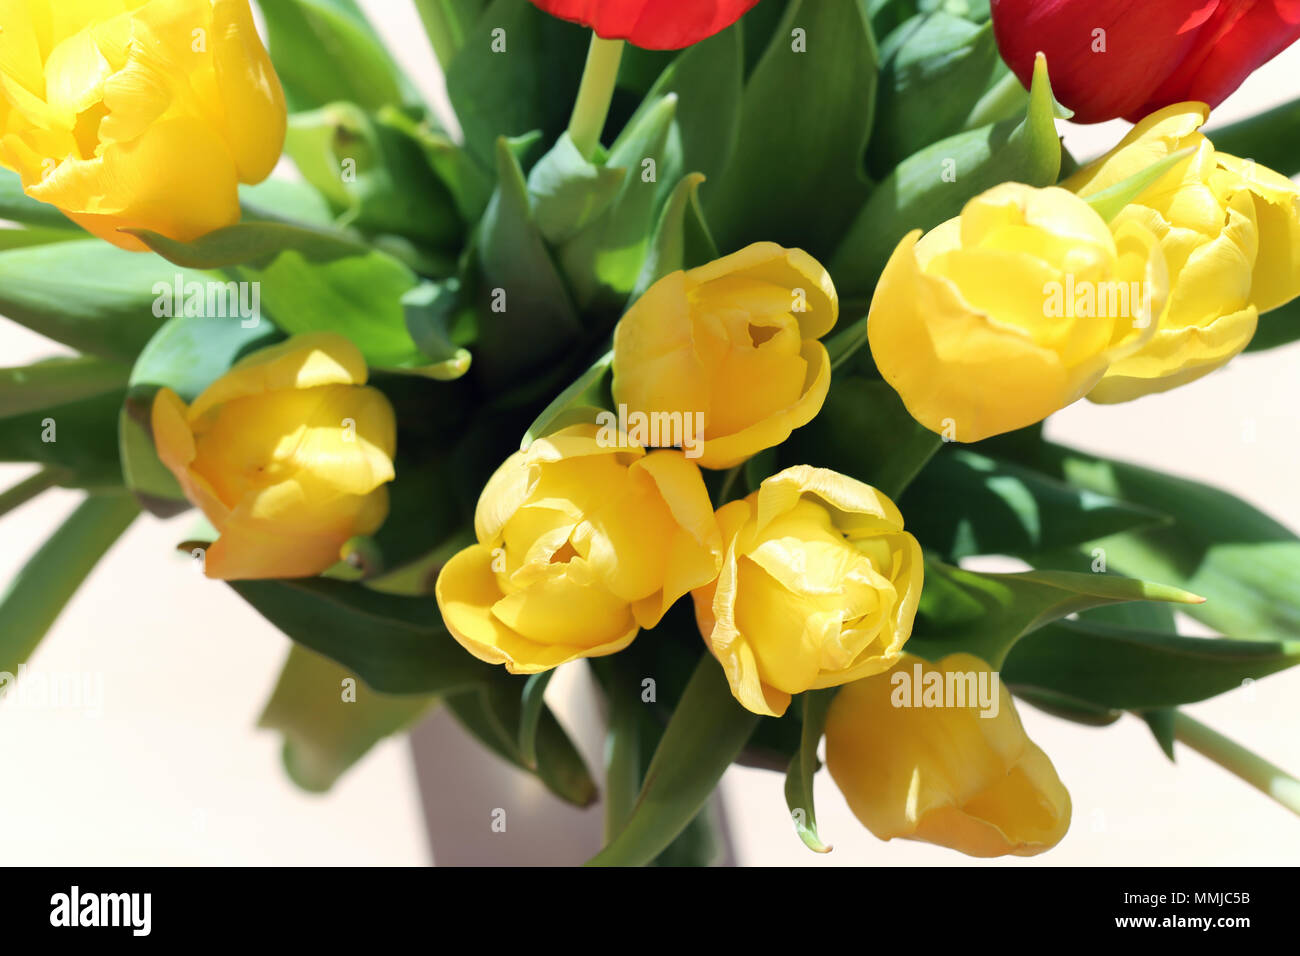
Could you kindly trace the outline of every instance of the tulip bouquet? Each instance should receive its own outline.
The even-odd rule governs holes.
[[[607,843],[593,863],[708,862],[713,849],[707,798],[733,761],[782,771],[795,835],[822,852],[811,794],[823,736],[826,767],[858,818],[878,837],[926,840],[975,856],[1035,855],[1059,843],[1070,823],[1070,797],[1048,756],[1024,735],[1017,705],[1098,727],[1137,714],[1167,754],[1182,740],[1299,811],[1295,780],[1177,710],[1300,662],[1300,538],[1264,514],[1218,489],[1046,441],[1042,421],[1080,398],[1109,405],[1188,386],[1243,352],[1300,339],[1300,114],[1294,104],[1205,135],[1209,112],[1255,68],[1300,36],[1296,3],[1268,0],[416,0],[459,127],[424,103],[353,0],[260,0],[260,22],[246,0],[0,0],[0,220],[0,313],[78,353],[0,372],[0,460],[41,466],[0,498],[0,516],[54,485],[88,494],[0,597],[0,672],[19,669],[85,575],[137,515],[203,514],[181,552],[293,639],[263,724],[283,733],[286,770],[303,788],[325,790],[375,742],[443,705],[487,748],[578,806],[603,798]],[[559,666],[589,667],[606,704],[607,766],[593,775],[544,698]],[[1069,156],[1054,122],[1127,117],[1133,128],[1103,157]],[[993,574],[962,565],[983,555],[1016,557],[1032,570]],[[1180,636],[1175,609],[1222,635]]]

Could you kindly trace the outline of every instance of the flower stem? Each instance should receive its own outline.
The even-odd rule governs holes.
[[[591,158],[594,154],[607,117],[620,65],[624,41],[603,39],[593,34],[580,86],[568,130],[571,138],[584,158]]]
[[[1174,731],[1176,739],[1239,777],[1294,813],[1300,815],[1300,781],[1280,768],[1183,713],[1177,710],[1174,715]]]

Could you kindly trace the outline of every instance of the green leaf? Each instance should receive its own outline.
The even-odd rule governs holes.
[[[660,74],[627,126],[633,128],[662,98],[672,94],[677,98],[674,127],[670,134],[681,141],[670,152],[680,156],[681,173],[698,173],[707,179],[720,179],[734,155],[740,126],[740,105],[743,92],[743,43],[741,26],[734,26],[682,50]],[[661,170],[660,183],[671,187],[676,180]]]
[[[422,696],[395,696],[376,693],[343,666],[293,643],[272,695],[258,721],[258,727],[280,732],[283,736],[282,760],[289,776],[297,786],[311,792],[326,792],[381,739],[408,729],[434,705],[435,698]]]
[[[518,731],[522,721],[522,679],[499,676],[494,682],[473,692],[454,695],[447,699],[448,708],[466,729],[494,752],[519,768],[533,773],[557,796],[578,807],[590,806],[596,800],[597,792],[581,754],[549,708],[543,707],[536,734],[536,768],[527,764],[519,747]]]
[[[1033,470],[956,447],[939,455],[917,478],[900,504],[910,530],[925,546],[953,559],[977,555],[1029,555],[1052,549],[1076,546],[1101,535],[1164,523],[1169,519],[1155,511],[1056,480]]]
[[[450,193],[429,165],[422,147],[401,128],[378,122],[353,103],[334,103],[320,109],[290,118],[285,149],[305,178],[328,199],[341,224],[369,233],[396,233],[422,244],[449,249],[460,245],[465,229]],[[384,115],[402,115],[390,107]]]
[[[718,251],[706,224],[699,204],[698,189],[704,178],[701,174],[691,173],[682,179],[675,188],[664,207],[648,247],[639,277],[629,297],[629,306],[658,280],[678,270],[695,268],[718,257]]]
[[[518,136],[539,128],[546,142],[553,142],[566,127],[580,81],[590,35],[588,31],[542,12],[526,0],[495,0],[478,19],[446,71],[447,93],[462,127],[466,148],[485,170],[497,167],[496,141],[499,136]]]
[[[1044,66],[1036,68],[1026,116],[1020,123],[1012,120],[953,135],[911,155],[877,186],[860,210],[828,263],[842,300],[866,302],[882,269],[899,241],[914,229],[929,229],[959,214],[968,199],[1005,181],[1016,181],[1039,187],[1056,183],[1062,158],[1055,122],[1057,109]]]
[[[883,176],[903,159],[928,145],[960,131],[971,112],[998,75],[1001,61],[990,21],[979,27],[965,18],[941,11],[913,16],[883,39],[880,48],[881,68],[875,128],[870,152],[872,171]]]
[[[38,246],[71,241],[85,238],[85,234],[78,230],[42,226],[25,228],[9,228],[0,223],[0,251]]]
[[[0,462],[32,462],[63,471],[60,484],[70,487],[121,490],[122,474],[117,439],[117,421],[125,396],[125,390],[117,389],[110,392],[68,403],[0,418]]]
[[[312,186],[305,182],[272,177],[256,185],[240,185],[239,191],[243,216],[246,220],[269,220],[325,227],[332,225],[334,216],[325,198]]]
[[[1186,609],[1188,614],[1229,636],[1247,636],[1254,640],[1290,641],[1300,635],[1300,540],[1290,530],[1252,506],[1217,488],[1133,465],[1048,444],[1027,455],[1026,463],[1082,488],[1160,511],[1174,519],[1170,525],[1102,537],[1083,546],[1093,559],[1103,555],[1108,566],[1128,574],[1169,582],[1205,597],[1206,603]],[[1043,557],[1059,565],[1091,560],[1077,554]]]
[[[788,769],[784,789],[786,801],[795,825],[796,833],[809,849],[819,853],[829,852],[833,847],[822,842],[817,830],[814,803],[814,777],[820,766],[817,753],[831,704],[838,688],[808,691],[801,695],[803,713],[801,743]]]
[[[566,131],[529,173],[527,184],[537,226],[548,242],[558,244],[565,242],[600,216],[615,199],[628,173],[626,169],[595,164],[587,160],[575,146]]]
[[[351,101],[371,110],[410,98],[409,86],[354,0],[258,0],[266,22],[270,54],[293,113],[340,101]]]
[[[521,442],[521,448],[526,448],[535,440],[563,427],[566,414],[576,408],[586,407],[601,403],[599,398],[606,386],[606,380],[612,367],[613,355],[612,349],[595,361],[585,372],[550,403],[527,430]]]
[[[409,267],[395,258],[345,234],[322,229],[271,222],[253,222],[220,229],[191,243],[180,243],[149,231],[131,231],[155,251],[174,263],[200,268],[233,268],[233,275],[250,284],[248,293],[284,332],[292,334],[330,330],[345,335],[360,349],[371,367],[403,367],[424,363],[407,329],[401,300],[419,281]]]
[[[969,571],[927,559],[923,594],[907,650],[932,661],[957,651],[972,653],[999,670],[1010,651],[1025,635],[1065,616],[1104,605],[1129,601],[1163,601],[1184,604],[1196,604],[1202,599],[1178,588],[1114,575],[1045,571],[994,574]]]
[[[415,0],[415,4],[438,61],[444,69],[452,62],[456,53],[463,47],[472,28],[487,6],[488,0]]]
[[[21,664],[27,661],[72,596],[108,550],[138,515],[138,509],[129,495],[110,494],[88,496],[12,579],[0,598],[0,672],[17,673]]]
[[[896,500],[942,445],[942,439],[913,420],[895,391],[882,381],[858,376],[838,377],[833,378],[824,409],[809,425],[797,430],[779,451],[781,466],[805,464],[832,469],[869,484]]]
[[[465,306],[460,295],[460,284],[458,279],[449,279],[439,283],[423,282],[405,295],[402,300],[407,329],[423,356],[435,364],[420,366],[418,373],[439,380],[450,381],[459,378],[467,372],[471,363],[471,355],[466,349],[458,347],[453,340],[457,336],[453,328]]]
[[[522,171],[508,140],[498,140],[498,186],[487,208],[479,231],[478,252],[485,300],[479,310],[481,319],[476,357],[492,379],[511,379],[519,372],[563,351],[579,335],[581,328],[570,297],[535,220]]]
[[[126,383],[130,369],[123,364],[87,356],[72,358],[54,358],[23,367],[0,368],[0,418],[82,399],[121,389]]]
[[[1084,197],[1085,201],[1108,222],[1115,218],[1119,213],[1171,169],[1195,153],[1196,147],[1188,147],[1172,153],[1132,175],[1103,190]]]
[[[650,862],[680,834],[705,805],[724,772],[744,746],[760,719],[735,701],[720,666],[711,655],[703,655],[651,760],[641,792],[624,827],[588,865],[643,865]]]
[[[157,516],[168,517],[191,507],[171,472],[158,459],[152,436],[152,407],[157,391],[165,385],[189,403],[244,355],[278,342],[283,335],[267,321],[250,326],[237,319],[180,317],[169,320],[144,348],[131,371],[130,384],[118,423],[121,461],[125,482],[146,509]]]
[[[749,78],[742,97],[737,145],[731,163],[705,198],[705,209],[721,248],[727,252],[756,241],[766,240],[805,249],[818,258],[827,257],[836,247],[868,192],[863,166],[876,92],[878,57],[870,27],[859,0],[792,0],[764,55]],[[792,29],[803,29],[807,51],[795,51]]]
[[[1213,128],[1204,131],[1216,149],[1242,158],[1251,159],[1288,177],[1300,174],[1300,97],[1265,112],[1217,129]]]
[[[1124,628],[1093,621],[1057,621],[1022,639],[1008,656],[1002,674],[1009,685],[1044,689],[1101,706],[1121,710],[1144,710],[1192,703],[1238,688],[1245,679],[1257,679],[1300,663],[1300,640],[1280,642],[1191,637],[1157,631]]]
[[[492,179],[470,156],[466,150],[456,143],[443,131],[435,127],[430,119],[418,122],[398,109],[385,107],[378,115],[379,122],[406,135],[423,153],[425,160],[451,196],[462,221],[467,224],[478,223],[492,194]]]
[[[497,669],[471,656],[447,632],[434,600],[380,594],[358,585],[323,579],[280,581],[234,581],[229,585],[261,614],[293,640],[349,669],[375,690],[391,694],[446,694],[479,687],[497,678]]]
[[[202,280],[204,276],[161,263],[155,257],[124,251],[95,238],[12,250],[0,253],[0,313],[36,332],[83,353],[124,362],[132,361],[164,321],[154,311],[160,292],[169,292],[179,272],[183,282]]]
[[[519,749],[521,757],[526,766],[537,768],[537,735],[539,722],[545,705],[544,700],[545,690],[556,670],[553,669],[529,676],[523,687],[521,702],[521,720],[519,734]]]
[[[680,148],[672,136],[677,105],[676,95],[668,94],[643,113],[634,124],[628,126],[612,146],[605,166],[625,171],[618,190],[601,215],[562,245],[557,256],[580,308],[620,309],[626,302],[642,270],[659,206],[661,178],[673,184],[681,174]]]

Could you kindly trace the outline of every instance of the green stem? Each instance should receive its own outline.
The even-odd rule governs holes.
[[[1176,739],[1239,777],[1294,813],[1300,815],[1300,781],[1280,768],[1178,710],[1174,715],[1174,733]]]
[[[45,468],[0,494],[0,517],[21,506],[44,491],[57,485],[66,473],[62,469],[52,468]]]
[[[605,40],[593,34],[580,86],[568,130],[570,137],[582,155],[589,159],[594,155],[606,120],[616,82],[624,44],[623,40]]]

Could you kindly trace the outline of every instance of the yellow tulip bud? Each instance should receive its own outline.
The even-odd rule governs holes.
[[[641,627],[654,627],[677,598],[716,576],[721,560],[721,539],[702,477],[696,466],[677,451],[647,452],[639,446],[605,441],[595,425],[575,425],[538,440],[506,460],[484,488],[474,516],[477,543],[459,552],[441,569],[434,591],[448,631],[474,656],[517,673],[538,673],[580,657],[604,656],[626,648]]]
[[[1037,855],[1058,844],[1070,826],[1071,800],[1046,754],[1026,736],[1009,692],[981,659],[959,652],[932,664],[906,654],[891,671],[842,687],[832,703],[825,730],[827,767],[856,817],[880,840],[896,837],[934,843],[977,857]]]
[[[839,302],[827,271],[807,253],[763,241],[693,270],[674,272],[655,283],[620,320],[614,336],[613,396],[630,421],[639,415],[671,422],[702,423],[702,434],[652,442],[659,445],[680,444],[705,468],[728,468],[787,439],[794,428],[807,424],[821,408],[829,388],[830,366],[827,350],[818,340],[835,325]]]
[[[28,195],[55,206],[92,233],[125,249],[144,250],[144,244],[119,229],[142,227],[185,242],[240,220],[237,184],[259,182],[270,174],[280,155],[286,128],[286,108],[281,86],[255,28],[247,0],[14,0],[3,4],[3,29],[0,33],[0,164],[19,173]]]
[[[1219,367],[1246,347],[1255,331],[1258,315],[1300,295],[1300,191],[1291,181],[1269,169],[1220,152],[1198,130],[1209,114],[1203,103],[1181,103],[1160,110],[1136,125],[1114,150],[1073,175],[1062,185],[1084,197],[1105,190],[1173,153],[1190,147],[1195,151],[1146,188],[1112,223],[1113,229],[1135,221],[1156,235],[1167,262],[1171,288],[1167,307],[1152,338],[1137,351],[1115,362],[1089,396],[1094,402],[1120,402],[1185,384]]]
[[[727,504],[716,513],[727,548],[719,579],[693,592],[697,621],[708,647],[722,665],[735,698],[753,713],[781,716],[795,693],[838,685],[886,670],[899,658],[915,617],[923,580],[922,552],[914,537],[903,530],[903,518],[892,501],[874,488],[829,470],[804,466],[791,467],[768,479],[750,497]]]
[[[153,434],[159,457],[178,479],[188,499],[202,510],[221,535],[205,554],[205,574],[216,579],[286,578],[316,575],[340,560],[340,548],[352,537],[374,533],[389,513],[386,483],[393,479],[396,426],[392,407],[381,391],[365,386],[368,370],[359,351],[346,339],[331,332],[301,335],[243,358],[187,406],[174,391],[164,388],[157,394],[152,411]]]
[[[960,216],[937,227],[918,241],[919,231],[907,236],[893,253],[879,281],[869,313],[868,337],[876,365],[919,423],[951,440],[972,442],[1036,423],[1090,392],[1114,360],[1138,348],[1153,332],[1167,292],[1167,278],[1155,236],[1134,222],[1113,231],[1086,202],[1065,190],[1005,183],[971,199]]]

